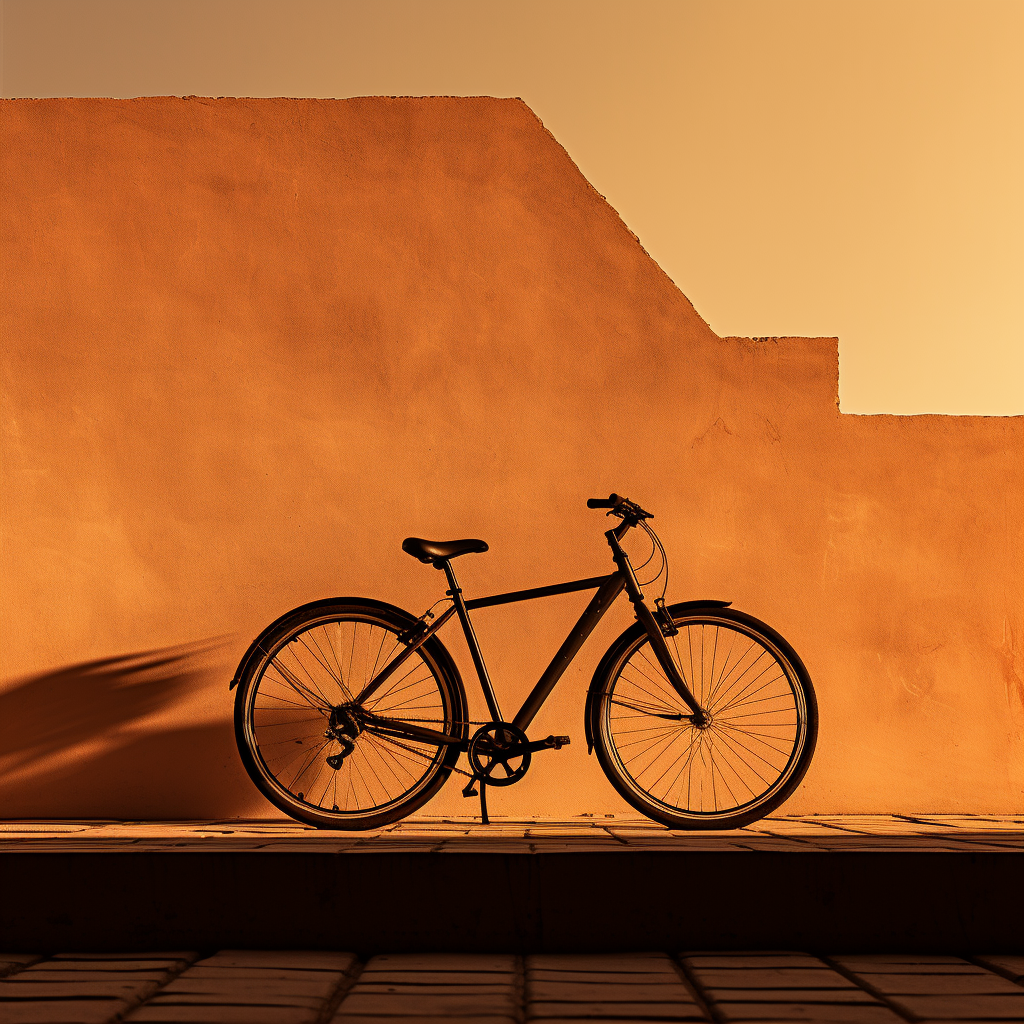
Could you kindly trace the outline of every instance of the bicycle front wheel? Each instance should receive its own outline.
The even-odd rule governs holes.
[[[235,710],[235,732],[241,758],[252,780],[266,797],[289,816],[319,827],[356,830],[371,829],[400,819],[422,805],[440,789],[459,756],[460,747],[380,734],[365,727],[349,738],[338,734],[336,709],[351,705],[366,684],[407,648],[399,636],[417,620],[393,606],[350,598],[304,605],[276,621],[253,644],[239,668]],[[453,660],[434,636],[409,657],[360,707],[392,725],[411,723],[464,739],[467,731],[464,690]]]
[[[648,816],[671,827],[686,829],[723,829],[740,827],[760,818],[782,803],[799,784],[811,760],[817,735],[817,704],[807,671],[789,644],[771,628],[752,617],[724,607],[670,608],[678,634],[666,640],[676,666],[707,717],[701,728],[689,721],[690,711],[668,680],[650,646],[646,632],[634,625],[607,654],[590,690],[590,728],[599,760],[610,781],[628,802]]]

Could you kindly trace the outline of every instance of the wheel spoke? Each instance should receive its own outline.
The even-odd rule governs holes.
[[[670,649],[684,678],[708,717],[699,727],[675,704],[674,692],[651,653],[648,638],[641,636],[627,652],[615,674],[602,684],[597,727],[602,747],[610,757],[609,767],[624,784],[623,792],[640,808],[667,821],[726,821],[778,800],[783,787],[791,783],[798,756],[807,746],[805,693],[811,693],[805,681],[777,653],[777,642],[759,638],[755,628],[734,622],[723,611],[722,616],[680,616]]]
[[[414,738],[383,737],[357,726],[339,741],[327,719],[345,729],[344,705],[391,662],[402,646],[397,636],[403,629],[373,611],[336,614],[327,609],[265,644],[266,660],[238,693],[245,709],[245,744],[252,758],[245,763],[265,794],[289,814],[323,824],[357,828],[416,799],[420,803],[447,774],[450,748]],[[425,648],[408,654],[409,660],[366,703],[397,726],[417,720],[450,735],[465,735],[461,696]],[[336,767],[327,764],[327,757],[344,753]]]

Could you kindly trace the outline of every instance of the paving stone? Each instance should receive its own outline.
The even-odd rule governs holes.
[[[911,1014],[920,1018],[939,1019],[957,1018],[1024,1021],[1024,992],[1009,994],[955,995],[907,995],[892,996],[892,1002]]]
[[[645,983],[622,983],[608,982],[598,976],[599,980],[582,982],[529,980],[527,984],[527,997],[529,1001],[587,1001],[602,1000],[614,1002],[641,1002],[647,1000],[654,1002],[677,1000],[692,1003],[694,998],[682,983],[649,985]]]
[[[541,1002],[530,1004],[528,1021],[551,1020],[647,1020],[680,1021],[706,1020],[705,1014],[694,1004],[682,1004],[674,1002],[658,1003],[649,1002],[617,1003],[600,1001],[571,1003],[551,1002]]]
[[[513,983],[501,984],[439,984],[425,981],[411,984],[397,982],[383,983],[360,983],[352,989],[352,993],[367,994],[395,994],[412,996],[429,995],[499,995],[510,996],[513,989]]]
[[[512,955],[498,954],[413,953],[404,954],[381,954],[373,957],[364,968],[364,972],[385,969],[391,971],[433,971],[437,970],[465,972],[481,971],[511,973],[515,966],[515,959]]]
[[[806,988],[790,989],[717,989],[707,992],[706,996],[710,1002],[758,1002],[859,1003],[873,1003],[877,1005],[883,1005],[877,998],[860,988],[852,988],[810,989]]]
[[[836,954],[829,958],[846,966],[865,964],[875,964],[898,965],[915,964],[962,965],[966,963],[964,958],[947,955],[900,954]]]
[[[701,985],[711,988],[836,988],[853,987],[853,982],[829,968],[817,969],[762,968],[742,970],[704,969],[694,968],[692,972]]]
[[[198,952],[190,951],[162,951],[146,953],[136,952],[114,952],[84,953],[66,952],[54,954],[50,959],[59,960],[101,961],[106,960],[133,961],[183,961],[190,962],[198,958]]]
[[[976,957],[980,962],[996,969],[1002,970],[1016,978],[1024,978],[1024,955],[994,954],[987,954]]]
[[[1014,993],[1022,993],[1022,987],[1000,975],[987,972],[976,974],[951,974],[947,975],[933,974],[876,974],[860,973],[856,975],[879,991],[889,995],[932,995]]]
[[[511,994],[461,994],[441,995],[393,993],[362,993],[354,988],[344,999],[339,1010],[339,1015],[358,1014],[368,1014],[401,1016],[412,1014],[441,1016],[500,1015],[515,1012],[515,1006]]]
[[[95,998],[102,997],[129,999],[134,998],[143,998],[158,990],[158,982],[151,981],[132,983],[113,981],[86,980],[74,981],[32,981],[15,978],[0,981],[0,1000],[23,999]]]
[[[53,981],[81,982],[85,983],[98,982],[123,982],[143,984],[148,981],[160,983],[168,977],[167,971],[142,972],[123,972],[115,970],[96,972],[66,971],[61,969],[51,969],[57,966],[51,961],[24,970],[3,980],[14,983]]]
[[[668,974],[678,978],[676,968],[666,954],[660,953],[648,954],[531,954],[526,957],[526,967],[528,971],[539,970],[569,970],[599,973],[605,971],[655,973]]]
[[[387,1024],[391,1022],[398,1024],[437,1024],[444,1019],[437,1016],[409,1015],[403,1015],[399,1017],[383,1017],[375,1015],[338,1015],[331,1020],[336,1024]],[[518,1018],[513,1015],[481,1015],[465,1016],[459,1015],[457,1018],[458,1024],[518,1024]]]
[[[754,949],[746,950],[724,950],[691,949],[682,951],[679,955],[689,958],[701,956],[731,958],[758,956],[793,958],[805,958],[811,955],[807,951],[795,950]]]
[[[384,967],[371,970],[369,964],[360,976],[360,983],[416,985],[425,984],[469,984],[498,985],[510,987],[515,983],[511,972],[500,971],[402,971]]]
[[[161,994],[186,993],[197,994],[208,993],[221,995],[262,993],[280,995],[286,994],[326,999],[333,993],[338,984],[337,977],[317,971],[313,976],[302,979],[275,979],[193,978],[189,973],[172,981],[161,990]]]
[[[721,1003],[716,1005],[716,1010],[723,1020],[752,1022],[761,1021],[807,1021],[816,1024],[904,1024],[903,1019],[885,1006],[849,1004],[771,1003]]]
[[[161,1006],[146,1004],[138,1009],[126,1019],[131,1022],[152,1022],[162,1024],[313,1024],[319,1014],[312,1009],[293,1007],[235,1006]]]
[[[813,969],[827,967],[820,959],[809,955],[771,956],[767,955],[753,956],[695,956],[685,955],[681,958],[691,967],[728,969],[765,968],[779,967],[794,968],[804,967]]]
[[[179,969],[183,962],[179,960],[116,960],[108,958],[84,960],[78,960],[62,957],[55,957],[45,963],[53,964],[54,969],[65,971],[76,971],[82,973],[100,973],[113,970],[120,972],[136,971],[151,972],[162,970]]]
[[[592,971],[532,969],[527,972],[530,982],[555,981],[602,983],[614,983],[618,982],[648,985],[679,985],[679,975],[674,971],[656,972]]]
[[[155,1006],[167,1006],[178,1005],[182,1006],[201,1005],[236,1006],[286,1006],[319,1009],[325,1001],[323,997],[288,993],[271,993],[259,991],[247,995],[238,992],[224,993],[199,993],[177,992],[169,994],[159,993],[146,1005]]]
[[[124,1000],[102,999],[62,1000],[57,1001],[33,1000],[0,1003],[0,1024],[105,1024],[125,1009],[128,1004]]]
[[[971,974],[980,975],[990,973],[985,969],[964,961],[941,964],[886,963],[881,961],[871,963],[857,964],[840,963],[845,969],[858,975],[870,973],[875,974],[903,974],[912,973],[917,975],[932,974],[941,975],[964,974]]]
[[[356,959],[354,954],[341,952],[303,951],[225,950],[217,953],[213,956],[197,962],[195,966],[215,967],[258,968],[266,967],[311,970],[327,970],[339,972],[345,972]]]
[[[23,959],[15,960],[9,959],[10,954],[2,954],[0,957],[0,979],[23,972],[33,960],[43,959],[40,957],[35,957],[31,959]]]
[[[294,968],[218,967],[192,966],[178,977],[192,979],[207,979],[212,981],[279,980],[283,981],[308,982],[315,984],[334,984],[343,972],[298,969]]]

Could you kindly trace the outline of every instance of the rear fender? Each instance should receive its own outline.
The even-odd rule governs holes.
[[[312,613],[319,608],[344,603],[349,603],[375,607],[383,611],[387,611],[407,619],[410,626],[416,622],[416,617],[401,608],[387,603],[365,598],[342,597],[318,600],[292,609],[282,615],[263,630],[246,651],[229,685],[229,690],[234,689],[238,684],[249,661],[260,648],[265,638],[283,622],[299,613]]]

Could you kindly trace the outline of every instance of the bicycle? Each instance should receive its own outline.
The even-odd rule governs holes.
[[[403,550],[447,575],[447,595],[417,618],[396,606],[362,598],[323,599],[294,609],[273,622],[250,646],[234,675],[236,740],[247,772],[264,795],[287,815],[318,827],[355,830],[376,828],[404,817],[428,801],[454,771],[468,778],[463,795],[480,797],[482,821],[488,823],[486,789],[516,784],[527,773],[534,752],[568,745],[567,735],[530,741],[525,732],[589,634],[624,589],[638,621],[619,636],[602,658],[588,690],[584,719],[587,744],[616,790],[637,810],[674,829],[724,829],[744,826],[777,808],[801,782],[813,755],[817,730],[816,698],[806,668],[790,645],[774,629],[721,601],[689,601],[667,606],[668,562],[662,543],[647,522],[653,515],[628,499],[614,495],[586,503],[622,521],[605,533],[616,569],[606,576],[466,600],[450,563],[456,556],[487,551],[487,543],[474,539],[439,542],[407,537]],[[590,589],[597,591],[512,721],[503,718],[469,615],[471,610]],[[455,662],[435,634],[454,616],[459,619],[491,718],[470,723],[464,686]],[[633,527],[643,528],[653,546],[644,568],[659,552],[659,573],[642,585],[620,541]],[[662,594],[649,609],[641,591],[665,573]],[[447,601],[450,606],[436,618],[432,609]],[[468,770],[457,766],[461,753],[467,754]]]

